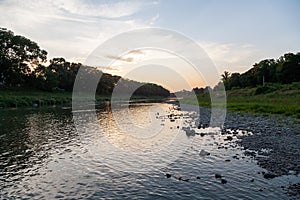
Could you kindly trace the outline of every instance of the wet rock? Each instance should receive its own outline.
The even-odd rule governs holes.
[[[190,179],[185,179],[181,177],[179,177],[178,180],[188,182],[189,180]]]
[[[199,155],[203,157],[203,156],[207,156],[211,154],[210,153],[204,150],[201,150],[199,153]]]
[[[224,126],[221,131],[221,135],[225,135],[224,139],[230,141],[231,138],[226,136],[231,136],[232,140],[236,140],[234,136],[238,137],[236,143],[244,149],[250,151],[249,156],[254,156],[253,151],[259,153],[254,158],[259,166],[273,173],[277,176],[292,174],[295,172],[300,173],[300,152],[299,148],[300,144],[300,122],[288,117],[264,116],[259,114],[255,115],[237,113],[229,111],[226,116]],[[203,128],[205,124],[209,124],[211,113],[209,108],[202,108],[201,106],[200,111],[201,115],[197,116],[196,124],[199,124],[198,128]],[[226,145],[220,143],[217,149],[223,149]],[[182,109],[185,110],[189,109],[193,111],[193,106]],[[243,154],[239,156],[241,158],[246,155]],[[238,159],[238,157],[236,156],[232,158]]]
[[[300,183],[296,183],[296,184],[291,185],[288,187],[288,191],[287,191],[290,196],[296,196],[300,197]]]
[[[195,136],[195,134],[196,134],[194,130],[190,129],[185,129],[186,135],[189,136]]]
[[[276,175],[272,173],[266,173],[262,176],[264,176],[264,178],[268,179],[272,179],[276,177]]]
[[[222,178],[222,175],[217,173],[215,175],[216,180],[217,179]]]
[[[168,178],[170,178],[172,175],[168,173],[167,173],[164,175]]]
[[[233,137],[229,136],[228,135],[226,139],[223,140],[226,141],[232,141],[233,139]]]
[[[249,156],[255,157],[256,155],[257,154],[253,151],[246,150],[244,153],[244,155]]]
[[[292,170],[289,170],[288,173],[288,175],[297,175],[297,172]]]
[[[206,135],[205,133],[200,133],[201,138],[202,137]]]
[[[227,180],[223,179],[221,179],[221,183],[224,184],[228,183],[227,182]]]

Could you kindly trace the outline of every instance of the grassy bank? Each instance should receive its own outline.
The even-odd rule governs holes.
[[[270,114],[277,114],[294,117],[296,118],[300,118],[300,83],[294,83],[287,85],[268,85],[264,87],[251,88],[241,89],[234,89],[226,91],[227,97],[227,109],[235,111],[248,112]],[[207,93],[198,95],[198,103],[200,106],[209,106],[211,105],[209,93]],[[183,103],[197,104],[197,102],[194,102],[188,97],[182,100]]]
[[[49,92],[29,89],[21,88],[5,88],[1,87],[0,90],[0,108],[7,108],[30,107],[35,106],[39,107],[57,105],[71,105],[72,101],[72,92]],[[148,97],[144,96],[134,96],[129,99],[134,100],[141,100],[146,99],[156,101],[164,99],[163,97],[155,96]],[[97,102],[106,100],[112,97],[109,95],[96,95]]]
[[[72,99],[72,94],[68,92],[47,92],[35,90],[19,88],[1,88],[0,93],[0,107],[4,108],[13,107],[27,107],[35,105],[36,106],[44,106],[59,105],[70,104]]]

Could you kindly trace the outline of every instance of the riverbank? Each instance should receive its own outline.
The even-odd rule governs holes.
[[[218,149],[224,149],[237,148],[237,145],[243,148],[244,154],[234,155],[231,159],[238,160],[248,157],[255,160],[258,166],[263,167],[263,171],[252,172],[259,175],[266,179],[272,179],[283,176],[295,176],[299,177],[300,171],[300,121],[289,117],[281,117],[278,115],[267,116],[263,114],[257,114],[255,115],[247,113],[229,111],[227,114],[220,134],[224,137],[224,141],[221,143],[216,143]],[[198,123],[197,133],[203,137],[208,137],[206,133],[202,133],[203,128],[205,129],[208,125],[210,121],[210,108],[204,107],[200,107],[200,117],[195,117],[194,121],[197,126]],[[282,185],[280,188],[290,195],[300,197],[300,192],[299,187],[300,183],[296,183],[288,186]],[[196,110],[193,105],[184,105],[180,108],[187,111],[191,111]],[[253,176],[250,173],[249,176]]]
[[[37,90],[28,89],[20,88],[4,88],[6,89],[0,88],[0,108],[7,108],[30,107],[37,107],[52,106],[56,105],[57,106],[62,105],[60,106],[68,105],[68,106],[72,104],[72,92],[61,92],[57,91],[53,92],[49,92]],[[165,98],[157,96],[145,97],[147,96],[134,96],[129,99],[140,102],[147,100],[148,101],[161,101],[165,99]],[[96,95],[96,102],[103,102],[111,99],[111,95]]]
[[[277,114],[285,116],[289,116],[300,119],[300,83],[295,83],[293,84],[285,85],[281,85],[273,87],[268,86],[264,87],[251,88],[239,89],[234,89],[226,91],[227,97],[227,108],[233,111],[246,112],[268,114]],[[198,104],[201,106],[209,107],[211,104],[209,93],[198,94],[198,102],[192,101],[192,98],[186,97],[181,102],[194,105]]]
[[[32,90],[28,89],[25,90],[21,88],[20,89],[16,88],[12,88],[8,89],[6,88],[0,90],[0,107],[3,108],[9,108],[28,107],[32,107],[30,106],[37,107],[59,105],[71,104],[72,98],[72,94],[69,92],[48,92],[36,90]]]

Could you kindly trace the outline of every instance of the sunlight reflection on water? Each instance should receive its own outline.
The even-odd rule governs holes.
[[[218,128],[204,128],[198,129],[195,122],[196,113],[178,110],[172,104],[145,104],[130,106],[131,118],[138,126],[150,129],[151,120],[158,120],[157,127],[153,130],[159,130],[158,134],[150,134],[140,138],[136,135],[120,133],[118,125],[108,109],[102,108],[97,110],[97,120],[95,124],[87,124],[89,131],[82,127],[82,132],[76,131],[73,122],[71,110],[58,108],[35,110],[29,109],[9,110],[1,111],[0,132],[0,197],[4,199],[9,198],[51,199],[56,198],[128,198],[132,197],[141,198],[186,198],[209,199],[288,199],[288,197],[280,187],[299,180],[299,176],[283,176],[269,180],[265,179],[258,172],[265,171],[257,165],[255,159],[243,155],[244,149],[235,145],[236,137],[229,141],[226,135],[221,135]],[[224,184],[214,177],[216,173],[220,173],[228,182]],[[88,112],[80,112],[83,121],[89,123]],[[161,108],[165,109],[167,115],[157,115],[157,109],[161,110]],[[168,140],[177,134],[180,138],[171,144]],[[125,121],[122,125],[125,129],[132,130],[130,126]],[[201,150],[209,153],[209,155],[199,156]],[[122,119],[124,114],[121,109],[119,119]],[[138,165],[142,170],[133,171]],[[170,116],[173,112],[172,119],[179,117],[172,122]],[[165,177],[166,173],[171,174],[170,178]],[[244,134],[240,130],[238,134]],[[136,141],[130,140],[136,137]],[[186,127],[186,131],[181,130]]]

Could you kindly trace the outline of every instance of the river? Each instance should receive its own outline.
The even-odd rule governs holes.
[[[293,175],[286,175],[266,180],[261,173],[266,170],[257,165],[257,161],[253,157],[244,155],[245,150],[240,146],[236,144],[239,135],[251,135],[251,131],[238,131],[233,138],[222,134],[219,128],[205,127],[197,127],[196,120],[197,112],[181,110],[177,105],[165,103],[140,103],[117,108],[113,113],[109,106],[102,106],[96,109],[94,120],[93,111],[83,109],[75,111],[67,107],[62,108],[18,109],[0,110],[0,199],[73,199],[86,198],[93,199],[106,198],[121,199],[125,198],[136,199],[144,198],[149,199],[279,199],[290,199],[284,189],[290,184],[299,181],[299,176]]]

